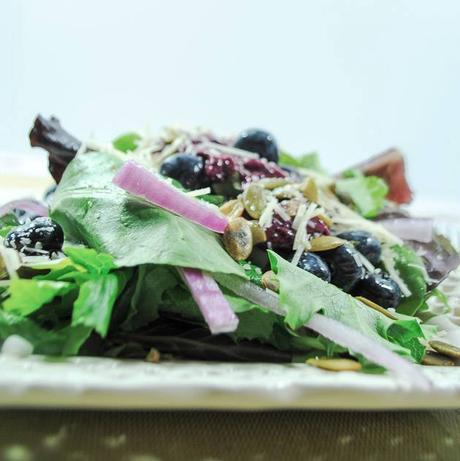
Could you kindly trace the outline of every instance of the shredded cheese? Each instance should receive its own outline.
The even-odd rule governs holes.
[[[273,214],[275,207],[277,204],[276,200],[273,197],[267,204],[259,219],[259,225],[263,228],[268,228],[272,224]]]
[[[278,214],[279,214],[282,219],[286,221],[290,221],[290,217],[284,208],[277,202],[276,202],[274,207],[274,211]]]
[[[186,195],[193,197],[201,196],[203,195],[207,195],[211,193],[211,189],[210,187],[206,187],[204,188],[198,189],[186,192]]]

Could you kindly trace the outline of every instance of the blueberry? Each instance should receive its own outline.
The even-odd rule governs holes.
[[[180,182],[186,189],[196,189],[201,187],[204,162],[202,158],[193,154],[187,153],[183,154],[177,154],[169,157],[161,164],[160,173],[164,176],[172,178]]]
[[[353,290],[353,295],[358,296],[362,296],[376,303],[385,308],[396,308],[400,303],[402,294],[398,284],[392,279],[386,275],[375,273],[367,273],[356,285]]]
[[[321,256],[325,261],[329,267],[331,272],[331,283],[347,292],[349,292],[354,286],[364,275],[364,268],[359,258],[359,255],[355,249],[347,245],[343,245],[337,248],[321,252]]]
[[[348,241],[352,242],[356,249],[370,261],[373,265],[377,265],[379,263],[381,256],[381,245],[378,239],[368,232],[361,230],[354,230],[350,231],[342,232],[336,236]]]
[[[234,146],[234,147],[256,153],[269,161],[277,163],[278,161],[279,155],[277,143],[271,134],[263,130],[255,129],[250,129],[241,133]]]
[[[301,257],[297,265],[300,268],[308,272],[309,272],[325,281],[330,282],[331,278],[331,274],[329,268],[321,257],[315,254],[307,252],[304,252]]]
[[[49,254],[60,251],[62,248],[64,237],[63,230],[58,224],[47,217],[39,217],[34,220],[12,229],[5,238],[4,243],[5,247],[14,249],[26,255],[42,255],[44,251]]]

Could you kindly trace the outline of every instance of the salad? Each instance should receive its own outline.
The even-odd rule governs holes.
[[[430,299],[437,299],[448,310],[448,301],[437,286],[459,265],[460,257],[447,239],[434,231],[432,219],[411,218],[404,207],[413,197],[404,175],[404,158],[395,148],[332,177],[323,170],[315,153],[294,157],[280,149],[271,133],[256,129],[246,130],[236,137],[222,137],[203,129],[167,128],[154,137],[128,132],[108,144],[81,141],[64,130],[57,119],[38,116],[30,133],[31,144],[49,152],[49,170],[57,184],[46,192],[43,202],[24,198],[0,206],[0,337],[4,350],[26,345],[29,352],[58,356],[89,355],[157,360],[180,359],[275,362],[301,362],[331,370],[359,370],[376,373],[388,371],[427,389],[430,383],[415,364],[453,364],[460,350],[439,340],[436,327],[427,321],[438,314],[429,309]]]

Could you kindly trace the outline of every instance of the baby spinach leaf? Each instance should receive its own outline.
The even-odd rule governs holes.
[[[126,319],[123,323],[122,328],[126,330],[134,330],[148,324],[157,318],[159,308],[164,302],[164,293],[176,287],[178,283],[178,278],[175,273],[175,270],[167,267],[159,266],[144,265],[139,267],[135,288],[130,301],[130,309]]]
[[[412,249],[405,245],[396,245],[392,247],[392,251],[395,257],[395,266],[398,271],[400,276],[411,292],[410,296],[403,298],[397,309],[398,313],[409,315],[414,315],[424,303],[427,291],[423,261]]]

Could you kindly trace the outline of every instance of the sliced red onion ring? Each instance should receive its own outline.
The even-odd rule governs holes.
[[[21,199],[8,202],[0,207],[0,217],[16,209],[22,210],[33,215],[43,217],[48,216],[48,209],[45,205],[38,201],[34,199]]]
[[[410,362],[404,359],[381,344],[367,337],[361,333],[335,320],[320,314],[314,314],[311,320],[305,326],[336,343],[356,353],[360,354],[370,361],[382,366],[397,376],[405,379],[413,385],[420,389],[427,390],[431,387],[430,381]],[[278,296],[274,293],[264,290],[250,282],[238,281],[236,276],[217,275],[216,279],[220,284],[231,290],[236,294],[279,315],[285,315],[280,305]]]
[[[128,192],[134,195],[142,198],[160,207],[185,218],[210,230],[219,233],[223,233],[228,223],[227,218],[218,210],[213,208],[208,204],[187,195],[175,187],[169,184],[158,176],[137,163],[132,161],[127,161],[114,177],[113,183]]]
[[[428,243],[432,241],[433,237],[433,227],[434,223],[433,219],[427,218],[402,218],[387,219],[379,220],[379,224],[383,225],[386,229],[403,240],[411,240],[424,243]]]
[[[179,272],[190,291],[194,300],[197,303],[204,318],[207,323],[212,334],[226,333],[235,331],[238,325],[239,320],[214,279],[197,269],[178,268]]]

